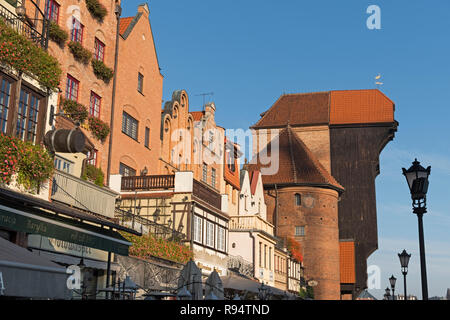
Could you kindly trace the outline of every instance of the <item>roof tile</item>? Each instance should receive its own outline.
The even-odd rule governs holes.
[[[120,35],[123,35],[134,18],[135,17],[125,17],[120,19],[119,32]]]
[[[278,160],[278,171],[272,175],[264,175],[261,169],[266,167],[270,167],[272,163],[266,165],[259,162],[261,158],[258,153],[256,158],[256,163],[251,162],[248,166],[248,171],[261,171],[264,184],[315,184],[319,186],[327,185],[343,191],[344,189],[336,180],[320,163],[314,155],[297,135],[292,130],[289,126],[280,132],[278,139],[278,154],[272,158]],[[266,146],[265,151],[268,157],[272,157],[272,151],[276,148],[274,144],[275,139]]]
[[[341,241],[340,244],[340,282],[343,283],[350,284],[355,283],[355,245],[353,241]]]

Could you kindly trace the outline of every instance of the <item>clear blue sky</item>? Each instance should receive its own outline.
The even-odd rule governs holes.
[[[335,0],[295,1],[291,0],[275,1],[154,0],[149,2],[151,20],[161,68],[165,78],[163,100],[170,100],[173,90],[184,89],[189,93],[191,110],[201,109],[202,98],[196,94],[214,92],[213,100],[217,105],[217,123],[226,128],[247,128],[259,119],[259,114],[269,108],[282,93],[375,88],[374,77],[380,73],[384,84],[381,90],[396,103],[396,119],[401,123],[395,140],[386,147],[380,159],[381,173],[377,180],[377,197],[379,248],[369,259],[369,265],[378,265],[381,269],[381,290],[371,290],[374,295],[381,299],[392,273],[398,278],[397,291],[404,292],[397,253],[406,248],[412,255],[408,277],[408,291],[421,299],[417,219],[411,212],[408,189],[401,173],[401,167],[409,167],[415,156],[426,166],[431,165],[432,169],[428,200],[429,213],[424,216],[429,292],[429,296],[443,296],[450,285],[450,187],[450,136],[449,132],[450,102],[450,2],[442,0],[429,1]],[[366,10],[369,5],[378,5],[381,9],[381,30],[369,30],[366,26],[367,15]],[[141,0],[124,0],[122,16],[133,16]]]

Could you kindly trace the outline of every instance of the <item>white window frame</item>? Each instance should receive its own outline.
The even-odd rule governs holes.
[[[200,217],[196,215],[194,215],[194,232],[193,230],[194,241],[201,243],[202,243],[202,239],[203,223],[203,219]]]
[[[214,236],[214,225],[212,222],[206,221],[206,245],[210,247],[214,248],[215,241]]]
[[[225,252],[226,248],[225,244],[226,242],[226,232],[224,227],[218,226],[217,233],[217,249],[221,251]]]

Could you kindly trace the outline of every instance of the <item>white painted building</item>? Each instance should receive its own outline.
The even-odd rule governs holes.
[[[253,272],[252,276],[268,285],[275,286],[274,263],[274,254],[276,241],[274,235],[274,226],[267,221],[266,206],[264,199],[264,193],[261,175],[259,171],[249,172],[241,169],[241,173],[238,216],[230,216],[229,231],[229,247],[230,263],[233,268],[235,261],[243,261],[253,266]]]

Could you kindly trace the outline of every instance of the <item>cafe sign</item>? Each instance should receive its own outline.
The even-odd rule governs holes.
[[[38,235],[33,234],[28,236],[28,246],[37,249],[60,253],[75,256],[93,259],[103,261],[107,261],[108,252],[89,247],[65,241]]]

